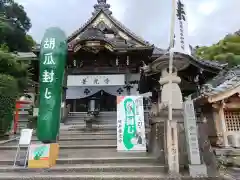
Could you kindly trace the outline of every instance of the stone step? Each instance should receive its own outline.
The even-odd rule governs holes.
[[[97,118],[95,119],[97,123],[98,122],[106,122],[107,123],[112,122],[116,122],[116,117],[112,117],[114,118]],[[68,117],[65,122],[83,122],[87,119],[85,118],[74,118]]]
[[[142,154],[142,156],[138,156],[133,154],[129,155],[125,154],[119,155],[117,156],[118,153],[112,153],[104,154],[99,154],[99,156],[95,155],[96,156],[90,155],[92,156],[86,156],[91,154],[85,154],[85,156],[82,155],[82,157],[61,157],[62,155],[60,152],[59,159],[57,160],[57,164],[60,165],[66,165],[66,167],[70,165],[71,163],[72,165],[79,164],[107,164],[111,163],[120,164],[124,163],[125,164],[132,163],[137,164],[150,163],[154,163],[154,164],[158,163],[158,161],[156,157],[147,156]],[[9,165],[9,166],[14,164],[14,160],[15,156],[10,157],[12,158],[7,157],[9,158],[0,159],[0,165],[3,166]]]
[[[119,164],[124,163],[157,163],[158,161],[155,157],[148,155],[150,156],[146,156],[146,153],[128,153],[110,152],[106,153],[102,152],[100,153],[95,155],[91,155],[89,154],[88,158],[83,158],[85,157],[79,158],[72,158],[60,159],[56,162],[59,164],[63,164],[66,162],[68,162],[68,164],[98,164],[117,163]]]
[[[100,139],[98,138],[105,139],[117,139],[117,135],[115,134],[98,134],[100,135],[92,134],[60,134],[59,138],[64,141],[66,139],[70,139],[74,140],[81,139],[95,139],[93,138]],[[38,139],[35,136],[33,139],[34,141]]]
[[[66,120],[67,121],[84,121],[86,116],[78,116],[80,117],[76,116],[68,116]]]
[[[96,133],[91,133],[93,134],[89,133],[83,134],[76,132],[78,133],[61,133],[59,136],[60,139],[70,139],[85,138],[90,138],[88,139],[95,138],[107,138],[105,139],[114,138],[114,136],[116,140],[117,136],[116,131],[114,132],[112,132],[108,133],[110,132]],[[34,136],[33,140],[35,138]]]
[[[144,152],[117,152],[116,148],[101,149],[101,148],[94,148],[90,149],[60,149],[59,156],[59,158],[83,158],[87,157],[91,158],[108,157],[151,157],[152,155],[148,153]],[[1,160],[13,160],[16,154],[17,149],[10,149],[8,150],[1,150],[0,159]],[[21,152],[24,152],[24,149],[21,148]]]
[[[19,119],[18,122],[22,122],[25,123],[23,122],[27,123],[29,121],[28,118],[21,118],[23,119]]]
[[[99,116],[106,116],[113,115],[117,114],[117,111],[107,111],[109,112],[105,111],[106,112],[102,111],[99,113]],[[72,116],[85,115],[88,113],[86,112],[70,112],[69,115]]]
[[[109,121],[116,120],[117,116],[117,115],[106,116],[98,115],[100,116],[96,116],[95,119],[98,120],[105,120]],[[78,116],[69,116],[68,115],[67,120],[86,120],[84,119],[88,116],[86,115],[82,115]]]
[[[103,114],[101,113],[98,115],[94,117],[98,117],[96,118],[101,117],[99,118],[103,117],[112,117],[116,118],[117,114],[118,113],[112,114]],[[86,114],[69,114],[68,117],[85,117],[89,115]]]
[[[77,121],[79,120],[74,121],[76,120],[73,121],[71,120],[66,120],[64,124],[67,125],[71,125],[80,124],[85,125],[86,124],[85,121],[81,120]]]
[[[95,129],[91,130],[93,131],[84,129],[80,130],[76,129],[68,130],[61,130],[60,133],[60,138],[61,136],[68,137],[69,135],[70,139],[72,137],[78,136],[76,137],[82,137],[82,136],[84,137],[90,135],[96,136],[113,135],[117,135],[117,131],[116,128],[113,130],[101,130]],[[148,132],[148,128],[146,128],[146,133]]]
[[[86,115],[88,113],[86,112],[69,112],[69,115],[72,116],[82,115]]]
[[[60,145],[105,145],[103,144],[112,145],[116,145],[117,143],[117,142],[116,138],[112,139],[100,138],[96,137],[96,139],[85,139],[81,138],[69,139],[71,138],[67,139],[66,138],[64,139],[60,139],[59,142]],[[12,142],[5,143],[0,146],[8,146],[17,145],[18,141],[10,141]],[[39,143],[39,141],[37,140],[32,140],[32,143]]]
[[[113,148],[113,149],[117,147],[116,144],[114,145],[60,145],[60,149],[99,149],[97,148],[101,149],[104,149]],[[16,145],[10,146],[2,146],[1,144],[0,149],[1,150],[12,150],[17,149],[17,146]],[[25,148],[24,146],[23,148]]]
[[[117,115],[117,112],[116,111],[112,113],[106,113],[100,112],[97,117],[106,117],[113,116],[113,117]],[[82,116],[86,116],[88,114],[86,113],[69,113],[69,116],[74,117]]]
[[[117,135],[115,134],[60,134],[60,141],[64,141],[75,140],[73,141],[82,140],[102,140],[106,139],[115,140],[117,139]],[[33,137],[33,140],[35,141],[38,139],[35,137]]]
[[[118,172],[97,172],[79,173],[75,173],[69,172],[71,173],[60,173],[62,174],[56,173],[0,173],[0,179],[5,180],[20,180],[24,179],[28,180],[32,179],[37,180],[50,180],[48,179],[54,180],[58,180],[62,179],[67,180],[78,180],[82,179],[87,180],[133,180],[145,179],[143,180],[169,179],[165,173],[156,172],[156,173],[151,172],[149,173],[141,172],[135,173],[137,172],[124,172],[126,173]]]
[[[68,131],[66,131],[62,130],[61,132],[60,130],[60,137],[62,136],[66,137],[64,136],[69,136],[71,138],[72,136],[76,136],[80,137],[85,136],[95,136],[93,137],[98,136],[113,135],[117,135],[117,134],[116,130],[115,132],[110,132],[106,131],[108,132],[100,131],[87,132],[71,131],[66,130]]]
[[[112,115],[106,115],[108,116],[103,115],[99,114],[101,115],[96,116],[96,119],[108,119],[112,120],[116,119],[117,115],[118,114]],[[73,115],[68,115],[68,117],[66,118],[71,119],[83,119],[89,115],[75,115],[71,116]]]
[[[97,128],[93,127],[92,129],[89,129],[81,127],[74,127],[70,129],[69,128],[69,132],[78,133],[85,133],[83,132],[88,133],[107,133],[111,134],[115,133],[116,135],[117,131],[115,126],[115,128]]]
[[[86,122],[81,120],[77,121],[79,120],[74,121],[76,120],[72,121],[67,121],[63,124],[68,125],[86,125]],[[115,125],[115,127],[117,123],[114,121],[100,121],[96,122],[93,122],[93,124],[98,125]]]
[[[80,128],[76,127],[78,128],[72,128],[67,131],[71,132],[69,134],[84,133],[103,133],[107,134],[105,133],[112,134],[116,134],[117,132],[116,128],[107,128],[109,129],[105,128],[104,129],[102,128],[97,128],[89,129],[80,127],[82,128]],[[63,132],[64,133],[60,132],[62,134],[67,134]]]
[[[117,128],[118,127],[114,124],[99,124],[101,125],[96,124],[92,124],[92,129],[95,130],[112,130],[112,129],[116,130]],[[86,126],[84,125],[74,125],[71,127],[67,129],[70,130],[82,130],[86,129]]]
[[[125,163],[119,164],[114,163],[110,163],[108,164],[76,164],[67,166],[62,164],[46,169],[34,169],[19,167],[8,166],[0,167],[0,173],[15,173],[20,172],[25,174],[30,173],[50,173],[48,174],[57,173],[76,173],[101,172],[123,172],[123,173],[131,171],[137,173],[144,172],[151,173],[149,172],[155,173],[160,172],[164,172],[166,167],[163,165],[156,164],[152,163],[130,164],[131,163],[123,164]]]
[[[116,122],[116,117],[97,117],[94,119],[98,122]],[[65,121],[65,122],[80,121],[84,121],[87,119],[84,117],[68,117]]]
[[[18,125],[18,129],[20,127],[24,127],[28,126],[28,123],[19,123]]]

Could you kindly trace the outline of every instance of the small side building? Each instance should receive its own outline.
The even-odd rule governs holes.
[[[208,124],[207,129],[210,141],[213,147],[224,149],[228,149],[235,148],[240,149],[240,65],[229,70],[222,71],[221,73],[212,80],[206,84],[202,86],[200,94],[195,100],[197,111],[201,112],[200,117],[202,121]]]

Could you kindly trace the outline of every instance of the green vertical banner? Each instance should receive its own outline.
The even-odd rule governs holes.
[[[65,65],[66,61],[67,49],[66,35],[61,29],[53,27],[46,30],[46,31],[42,40],[40,54],[40,99],[38,119],[37,128],[37,136],[40,141],[47,143],[51,142],[55,142],[59,131],[60,118],[61,101],[63,86],[64,73]]]
[[[118,96],[117,99],[117,151],[121,152],[124,151],[136,151],[134,152],[140,151],[145,152],[146,150],[145,123],[144,118],[143,97],[141,96]]]

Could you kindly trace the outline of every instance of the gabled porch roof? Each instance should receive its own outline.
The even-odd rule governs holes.
[[[201,95],[196,98],[197,101],[201,100],[199,101],[205,100],[205,102],[210,103],[212,103],[223,100],[232,96],[235,94],[239,94],[240,92],[240,66],[237,66],[229,70],[222,71],[214,78],[203,86],[201,90]]]

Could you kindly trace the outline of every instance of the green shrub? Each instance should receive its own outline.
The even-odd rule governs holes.
[[[0,74],[0,135],[3,135],[10,130],[13,122],[13,116],[15,108],[15,105],[18,93],[18,84],[14,77],[4,74]]]

